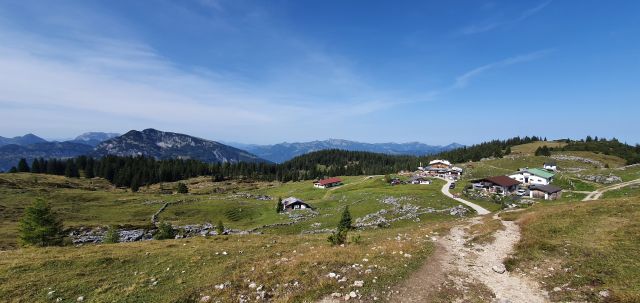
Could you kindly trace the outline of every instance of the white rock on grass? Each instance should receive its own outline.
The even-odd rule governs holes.
[[[223,284],[217,284],[219,285],[215,285],[215,288],[219,290],[223,290],[225,287],[225,285]]]
[[[349,293],[349,295],[351,298],[355,298],[357,296],[356,292],[353,291]]]
[[[205,296],[201,297],[201,298],[199,302],[203,303],[207,303],[211,301],[211,297],[209,296]]]
[[[327,277],[332,278],[336,278],[337,275],[335,275],[337,274],[332,272],[328,274]]]
[[[84,300],[84,296],[80,296],[75,300],[78,302],[83,302]]]
[[[364,281],[360,281],[362,280],[358,281],[354,281],[354,284],[352,284],[356,287],[363,287],[364,285]]]

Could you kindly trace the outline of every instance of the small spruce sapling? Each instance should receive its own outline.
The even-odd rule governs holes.
[[[118,230],[116,226],[112,225],[108,228],[108,229],[104,239],[103,242],[109,244],[118,243],[120,242],[120,238]]]
[[[158,229],[158,230],[154,236],[155,239],[158,240],[172,239],[175,238],[175,231],[170,223],[167,222],[163,222],[159,224]]]
[[[220,221],[222,220],[218,221],[218,223],[216,227],[217,234],[219,235],[223,235],[225,231],[225,228],[222,221]]]
[[[180,182],[180,183],[177,184],[177,192],[181,194],[185,194],[188,193],[188,188],[185,184]]]
[[[44,200],[38,199],[30,206],[26,208],[23,216],[19,224],[19,240],[22,245],[47,246],[59,246],[63,244],[64,234],[62,222],[52,210],[50,206]]]

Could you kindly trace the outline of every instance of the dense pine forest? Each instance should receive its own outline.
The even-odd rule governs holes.
[[[210,164],[194,160],[177,159],[167,160],[159,160],[149,157],[129,157],[107,156],[99,159],[83,156],[71,159],[34,159],[30,166],[24,158],[10,171],[15,172],[28,172],[90,178],[97,177],[104,178],[119,187],[128,187],[135,191],[141,186],[163,182],[172,182],[198,176],[211,176],[215,182],[230,179],[242,179],[266,181],[279,181],[283,182],[316,179],[333,176],[348,175],[374,175],[395,173],[404,170],[413,170],[419,165],[438,158],[447,159],[455,163],[474,161],[492,157],[499,158],[509,154],[512,146],[544,140],[540,137],[516,137],[506,140],[496,140],[424,157],[390,155],[367,152],[336,150],[325,150],[302,155],[281,164],[265,163],[239,163],[235,164],[223,163]],[[610,140],[588,138],[580,141],[571,141],[560,150],[581,150],[599,152],[619,156],[627,160],[628,164],[640,163],[640,147],[623,144],[614,139]],[[546,156],[551,149],[547,148],[543,152]]]

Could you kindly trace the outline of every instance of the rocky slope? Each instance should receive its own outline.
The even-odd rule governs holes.
[[[205,162],[212,163],[231,162],[229,163],[246,162],[269,162],[248,152],[213,141],[203,139],[176,133],[159,131],[154,129],[146,129],[142,131],[132,130],[121,136],[110,139],[97,145],[91,155],[100,157],[105,155],[132,156],[143,155],[163,159],[179,158],[184,159],[196,159]]]
[[[121,135],[116,133],[94,132],[88,132],[78,136],[73,140],[68,142],[80,143],[88,145],[94,147],[98,145],[102,142]]]

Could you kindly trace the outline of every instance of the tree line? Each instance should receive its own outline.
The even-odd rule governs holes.
[[[588,136],[584,139],[572,141],[567,139],[567,145],[560,148],[553,148],[550,150],[573,151],[589,151],[609,155],[616,156],[626,160],[626,164],[628,165],[640,163],[640,143],[634,146],[621,142],[615,138],[608,139],[603,137],[600,138],[596,137]]]
[[[528,137],[495,140],[423,157],[384,154],[358,151],[332,150],[324,150],[301,155],[281,164],[265,163],[216,163],[212,164],[190,159],[172,159],[160,160],[150,157],[141,156],[135,157],[106,156],[102,158],[95,158],[84,156],[67,159],[34,159],[30,166],[25,159],[21,159],[17,166],[11,169],[12,172],[28,172],[67,176],[73,178],[83,177],[87,178],[100,177],[119,187],[129,187],[135,192],[142,186],[165,182],[173,182],[199,176],[211,176],[214,182],[229,179],[243,179],[261,181],[279,181],[283,182],[309,180],[335,176],[374,175],[392,174],[401,171],[413,171],[420,164],[435,159],[445,159],[457,163],[472,161],[478,161],[483,158],[495,157],[499,158],[510,153],[512,146],[543,140],[538,136]]]

